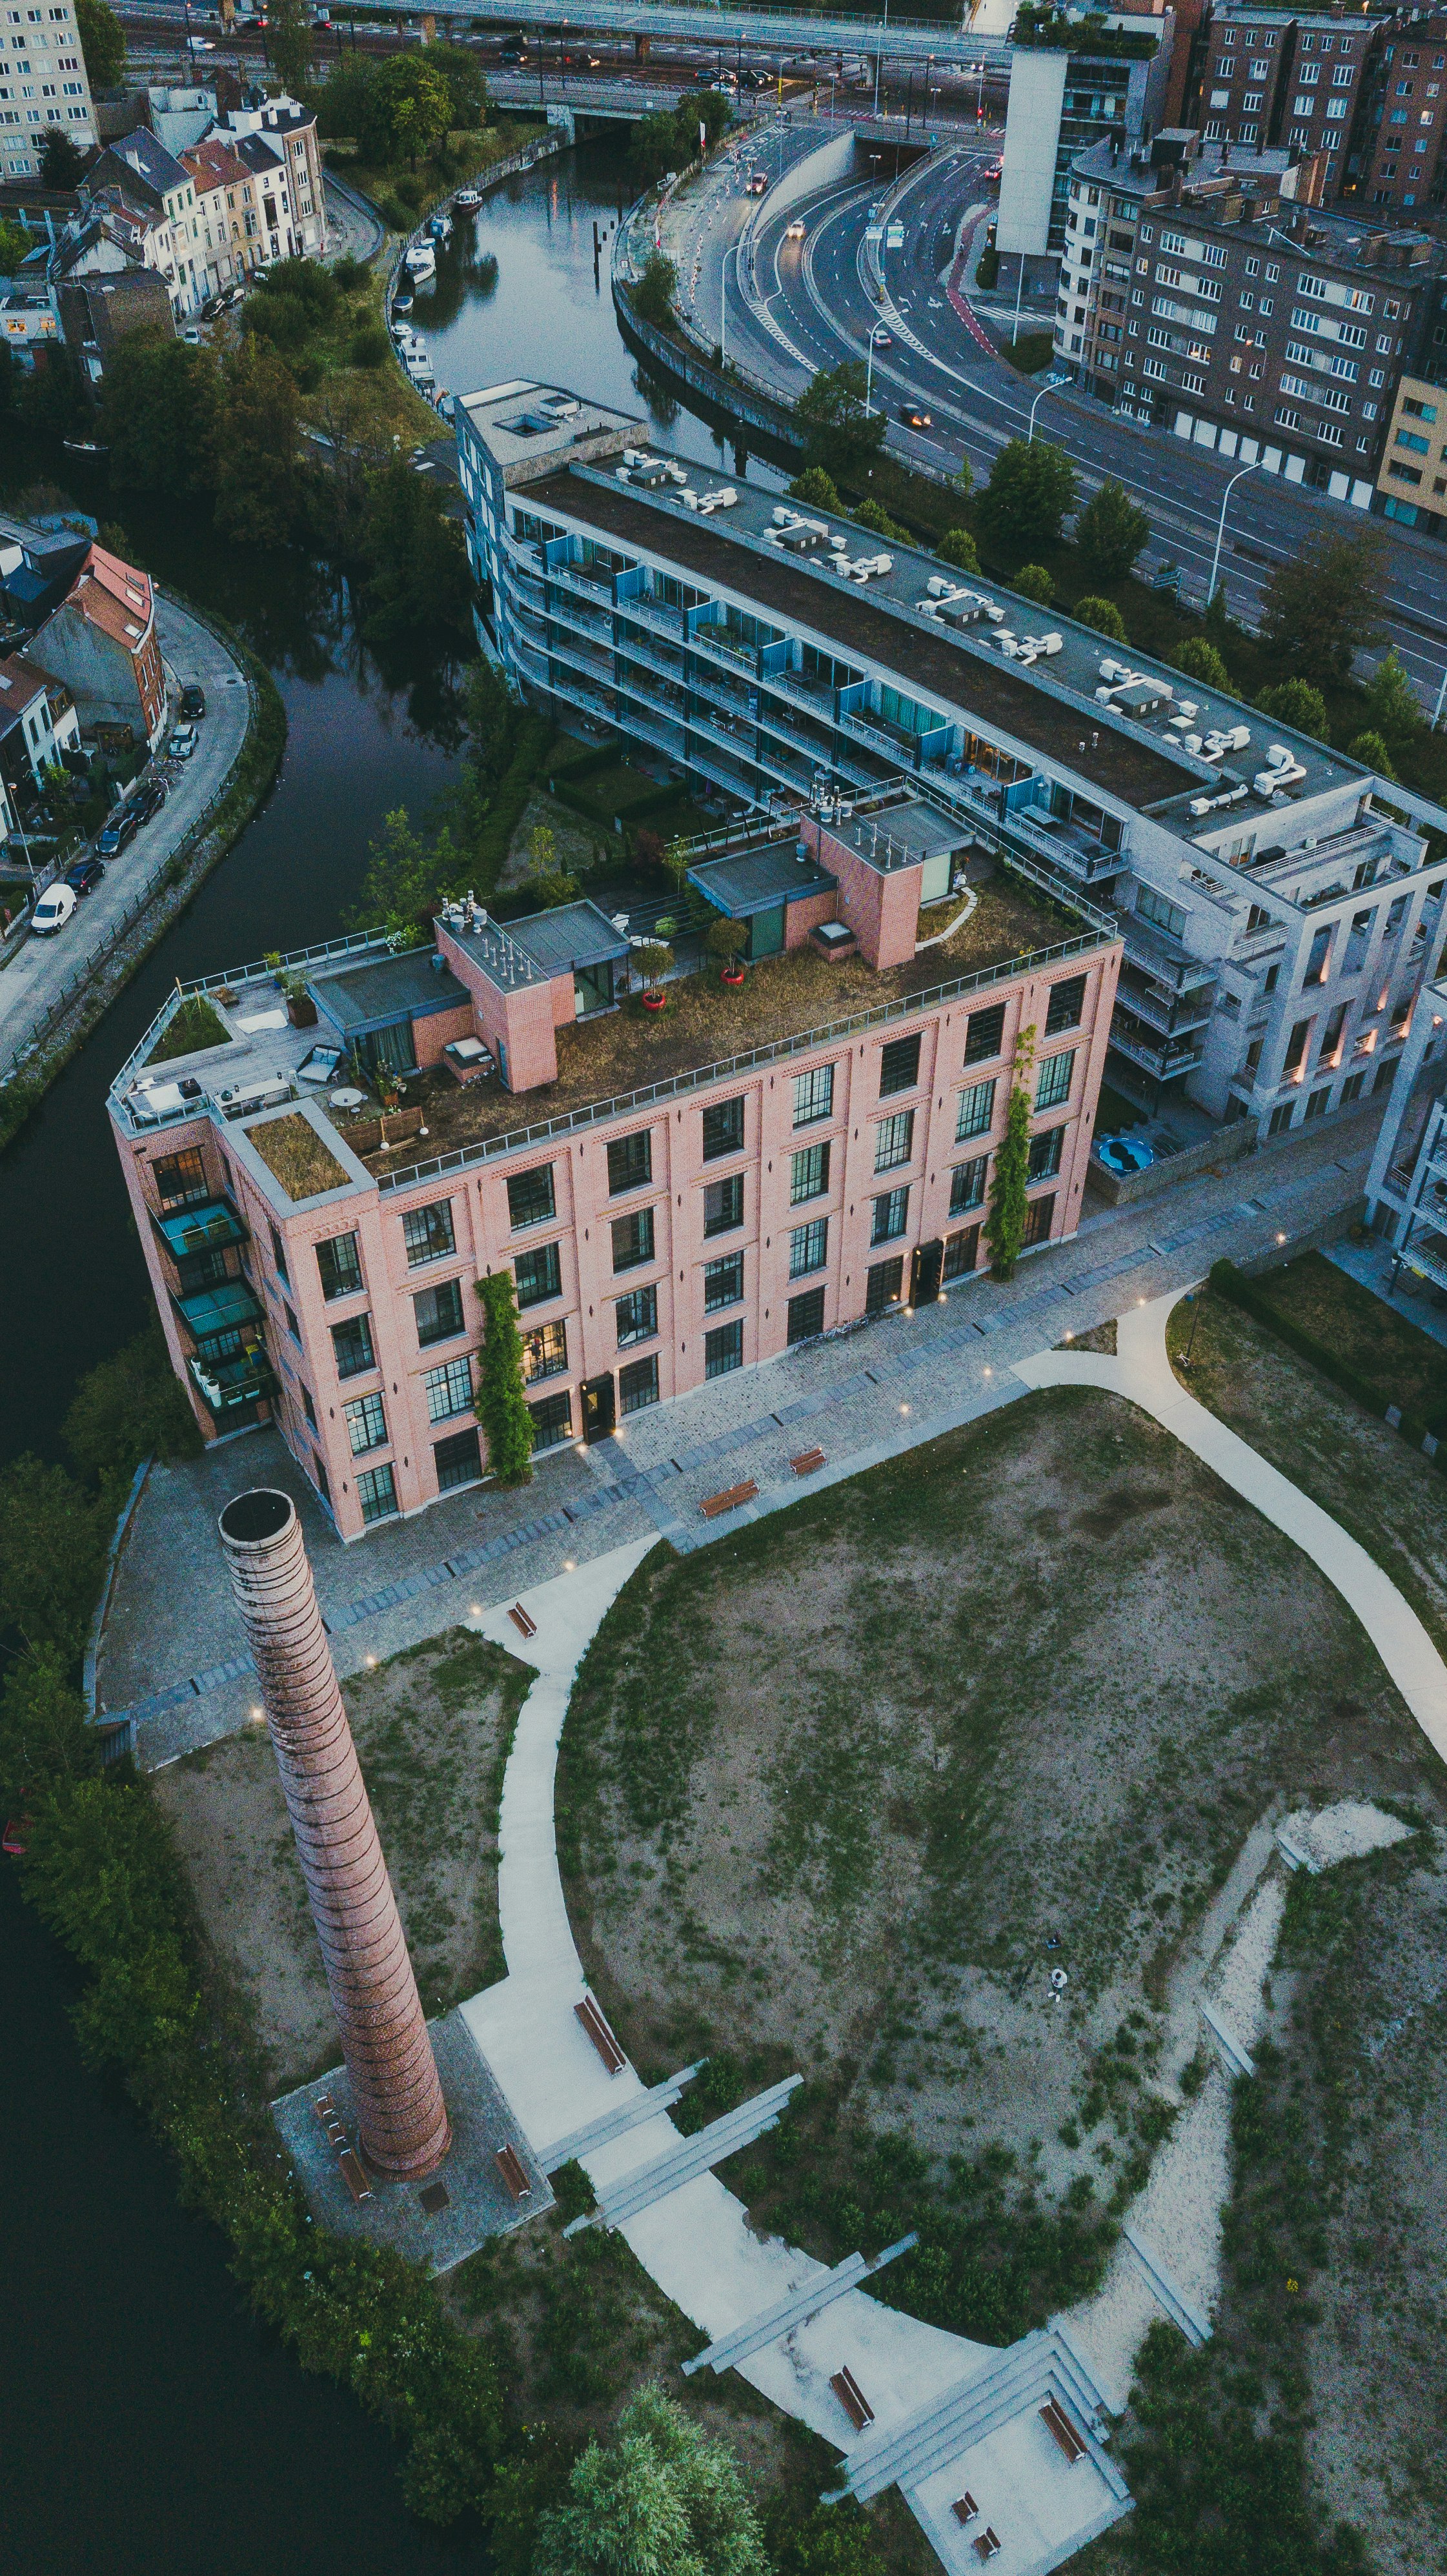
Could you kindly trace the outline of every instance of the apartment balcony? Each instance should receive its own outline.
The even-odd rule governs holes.
[[[1215,985],[1218,970],[1213,962],[1192,957],[1168,934],[1151,927],[1134,911],[1124,911],[1119,918],[1126,960],[1158,985],[1176,993]]]
[[[261,1400],[274,1397],[279,1384],[263,1343],[258,1343],[250,1349],[223,1360],[207,1360],[193,1354],[188,1363],[191,1375],[206,1407],[221,1426],[230,1425],[237,1414]]]
[[[171,1258],[178,1262],[189,1257],[243,1243],[248,1239],[248,1230],[230,1200],[223,1196],[207,1203],[168,1214],[151,1213],[152,1226]]]
[[[1110,847],[1076,825],[1066,822],[1048,823],[1025,811],[1017,809],[995,816],[1003,837],[1020,841],[1030,856],[1042,857],[1078,885],[1095,883],[1118,874],[1126,862],[1122,850]]]
[[[1416,1215],[1409,1225],[1407,1238],[1398,1255],[1403,1267],[1437,1287],[1447,1290],[1447,1236],[1431,1227],[1418,1233],[1421,1217]]]
[[[265,1310],[246,1280],[236,1279],[188,1294],[172,1292],[172,1302],[185,1328],[199,1347],[261,1323]]]
[[[1118,1005],[1111,1024],[1109,1046],[1162,1082],[1175,1080],[1198,1068],[1204,1060],[1204,1047],[1189,1041],[1181,1043],[1168,1036],[1156,1041],[1144,1027],[1122,1022]]]
[[[1213,1006],[1213,987],[1199,988],[1189,998],[1146,988],[1123,974],[1118,989],[1116,1004],[1164,1035],[1178,1036],[1209,1024]]]

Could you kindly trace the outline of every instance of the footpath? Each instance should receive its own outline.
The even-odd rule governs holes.
[[[476,1487],[345,1548],[277,1433],[268,1429],[189,1461],[153,1466],[128,1529],[98,1660],[98,1709],[129,1720],[141,1764],[152,1768],[252,1721],[251,1672],[220,1557],[215,1518],[241,1487],[273,1481],[297,1501],[339,1672],[352,1673],[508,1597],[638,1539],[661,1535],[683,1553],[727,1537],[739,1526],[1019,1398],[1024,1388],[1015,1366],[1130,1309],[1192,1285],[1223,1255],[1243,1265],[1341,1234],[1360,1204],[1380,1113],[1371,1103],[1219,1171],[1207,1170],[1156,1200],[1090,1215],[1072,1240],[1027,1257],[1010,1284],[977,1273],[936,1304],[809,1345],[629,1419],[612,1438],[547,1454],[522,1492]],[[738,1510],[705,1521],[701,1503],[746,1482],[758,1489]],[[791,1460],[818,1446],[825,1463],[802,1480]]]
[[[0,973],[0,1080],[25,1069],[24,1057],[51,1033],[58,1014],[72,997],[79,1000],[89,977],[114,959],[117,942],[156,898],[178,853],[225,793],[245,745],[252,713],[246,671],[210,626],[174,599],[157,593],[157,627],[167,676],[170,722],[175,720],[181,689],[195,681],[204,688],[207,707],[192,760],[172,767],[167,802],[119,858],[107,863],[104,879],[80,904],[62,932],[42,940],[23,932],[8,946]]]

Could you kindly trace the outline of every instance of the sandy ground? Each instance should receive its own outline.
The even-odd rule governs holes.
[[[502,1762],[530,1669],[463,1630],[454,1630],[344,1684],[345,1699],[427,2012],[443,2011],[502,1971],[497,1925],[494,1828]],[[269,1737],[261,1725],[185,1757],[153,1776],[157,1796],[176,1829],[208,1935],[248,2000],[273,2084],[283,2090],[337,2062],[335,2024]]]
[[[650,1560],[620,1602],[580,1683],[564,1746],[564,1792],[574,1832],[571,1896],[591,1967],[617,2008],[635,2058],[653,2065],[719,2046],[830,2074],[873,2125],[904,2127],[934,2155],[1041,2141],[1041,2179],[1056,2190],[1084,2169],[1109,2182],[1168,2034],[1170,1975],[1257,1818],[1347,1794],[1405,1792],[1422,1778],[1422,1744],[1354,1621],[1315,1570],[1163,1433],[1109,1396],[1044,1395],[683,1566]],[[1139,2013],[1138,2059],[1102,2068],[1102,2053],[1129,2012]]]

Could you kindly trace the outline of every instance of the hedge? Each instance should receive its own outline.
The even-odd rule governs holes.
[[[1214,1292],[1245,1311],[1379,1419],[1385,1420],[1415,1447],[1423,1450],[1447,1475],[1447,1451],[1424,1450],[1428,1438],[1435,1443],[1447,1435],[1447,1414],[1439,1413],[1431,1423],[1382,1400],[1381,1393],[1346,1360],[1288,1317],[1227,1258],[1213,1264],[1208,1283]]]

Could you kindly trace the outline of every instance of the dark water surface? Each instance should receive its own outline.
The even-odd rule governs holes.
[[[0,2560],[20,2576],[310,2576],[331,2567],[351,2576],[471,2576],[487,2564],[477,2535],[438,2541],[404,2513],[392,2447],[342,2390],[307,2376],[246,2314],[216,2234],[178,2209],[172,2174],[120,2090],[82,2065],[67,2021],[68,1967],[24,1907],[9,1871],[0,1880],[0,1979],[5,1999],[5,2077],[0,2089],[6,2312],[0,2340]],[[356,646],[347,597],[328,572],[295,558],[238,557],[174,514],[76,484],[74,498],[102,519],[122,519],[152,570],[231,619],[275,672],[291,727],[283,771],[270,801],[120,998],[0,1162],[0,1342],[6,1351],[0,1451],[63,1455],[59,1429],[77,1377],[144,1324],[150,1299],[103,1107],[108,1085],[174,981],[337,935],[358,895],[369,842],[397,804],[419,815],[456,769],[456,714],[445,686],[388,689]],[[488,203],[478,224],[477,252],[497,257],[496,279],[467,241],[444,261],[435,322],[418,306],[444,382],[465,386],[534,373],[639,409],[633,362],[618,340],[603,270],[594,294],[590,225],[615,211],[621,169],[615,145],[567,157]],[[661,401],[659,424],[702,460],[722,453],[710,432]]]

